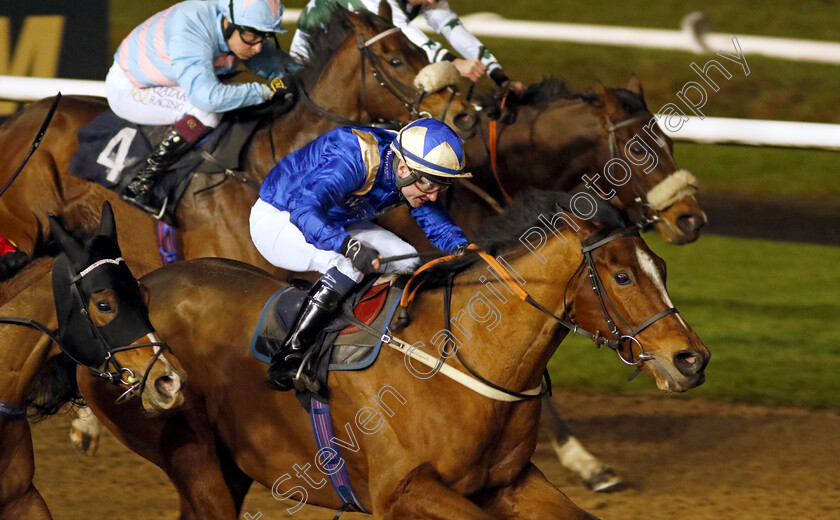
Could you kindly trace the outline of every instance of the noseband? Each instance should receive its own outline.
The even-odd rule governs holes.
[[[634,378],[640,371],[639,367],[646,361],[654,357],[646,353],[642,343],[635,337],[657,321],[671,314],[679,313],[677,309],[673,307],[667,308],[653,315],[634,328],[625,321],[612,302],[597,271],[592,255],[592,251],[616,239],[638,236],[638,231],[632,227],[612,234],[593,243],[582,246],[583,258],[577,272],[581,271],[583,266],[586,265],[587,274],[593,291],[597,297],[605,320],[610,331],[617,341],[618,345],[608,345],[616,351],[620,359],[628,365],[637,367],[636,371],[631,375],[630,379]],[[620,343],[628,341],[629,359],[625,359],[620,353]],[[612,318],[609,310],[628,332],[624,334]],[[640,354],[634,358],[633,349],[633,343],[637,344]],[[565,291],[564,293],[564,307],[565,305]]]
[[[640,220],[635,224],[642,232],[651,229],[657,222],[664,221],[660,216],[660,209],[651,204],[647,199],[647,195],[631,172],[633,190],[635,193],[634,201],[642,208]],[[608,116],[605,116],[605,124],[608,134],[608,140],[610,160],[621,159],[618,146],[615,132],[616,130],[644,120],[642,117],[632,117],[617,123],[613,123]]]

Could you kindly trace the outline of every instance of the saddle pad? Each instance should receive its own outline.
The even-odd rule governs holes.
[[[358,329],[339,336],[339,332],[350,328],[343,315],[339,315],[320,333],[313,348],[319,352],[318,359],[329,365],[329,370],[358,370],[369,367],[375,360],[381,346],[381,338]],[[263,308],[251,341],[251,352],[254,357],[266,363],[270,362],[271,354],[279,350],[289,332],[299,311],[307,296],[307,292],[293,286],[283,288],[269,298]],[[385,331],[390,323],[398,305],[402,290],[391,285],[395,277],[388,275],[374,278],[361,286],[360,290],[350,295],[345,303],[344,312],[349,312],[352,307],[355,317],[379,331]]]
[[[281,289],[269,298],[263,308],[252,338],[250,350],[253,356],[262,362],[269,363],[273,353],[279,350],[287,335],[308,293],[292,286],[288,286]]]

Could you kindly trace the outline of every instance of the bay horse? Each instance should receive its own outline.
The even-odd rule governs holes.
[[[245,149],[244,176],[259,183],[282,156],[351,118],[361,124],[383,119],[405,122],[423,112],[444,119],[452,128],[474,132],[474,109],[460,96],[447,89],[427,93],[411,86],[420,71],[430,64],[424,54],[387,20],[369,12],[355,13],[337,9],[326,28],[312,35],[313,59],[295,77],[310,102],[299,101],[289,113],[262,124]],[[155,234],[155,219],[126,203],[110,190],[79,178],[67,171],[70,159],[78,145],[77,132],[107,108],[106,100],[68,95],[62,99],[45,138],[24,171],[0,200],[0,233],[26,251],[31,251],[39,215],[49,213],[59,215],[74,229],[93,231],[101,202],[108,200],[117,208],[117,225],[126,262],[140,276],[161,265]],[[195,177],[177,212],[183,258],[214,256],[232,258],[273,270],[251,243],[248,222],[249,212],[258,192],[242,182],[226,182],[203,194],[202,189],[218,184],[218,176]],[[7,155],[0,167],[0,184],[4,184],[27,150],[26,137],[35,135],[53,101],[47,98],[29,106],[0,126],[0,146]]]
[[[567,191],[583,186],[590,194],[607,194],[644,229],[652,227],[658,230],[666,243],[681,245],[695,241],[707,219],[694,196],[697,187],[692,175],[678,167],[673,154],[673,142],[661,129],[647,107],[641,82],[633,76],[624,88],[606,88],[598,84],[591,93],[571,93],[560,79],[550,78],[530,86],[521,98],[509,94],[503,107],[497,93],[480,100],[482,118],[477,135],[464,143],[474,188],[468,182],[457,186],[451,199],[450,214],[469,236],[488,218],[496,213],[487,200],[499,210],[506,204],[506,197],[513,197],[530,187]],[[562,464],[579,475],[587,486],[596,491],[608,490],[621,482],[614,470],[589,453],[572,434],[550,400],[546,398],[543,404],[554,450]],[[432,250],[432,246],[405,210],[401,208],[379,219],[379,223],[423,250]],[[490,150],[495,147],[497,156],[494,173]],[[611,183],[607,173],[614,178],[627,177],[621,184]],[[614,162],[620,158],[627,170]]]
[[[360,504],[377,519],[442,518],[455,520],[513,518],[594,519],[575,505],[529,461],[537,444],[540,399],[507,400],[485,397],[440,374],[424,379],[409,370],[405,354],[386,349],[372,367],[360,372],[333,372],[328,380],[334,442],[341,446],[341,462],[327,468],[310,430],[310,417],[291,393],[276,393],[263,386],[265,366],[249,354],[250,340],[265,301],[285,283],[252,266],[226,259],[200,259],[169,264],[140,280],[150,290],[150,314],[190,376],[189,406],[164,419],[135,420],[139,411],[113,405],[114,389],[79,372],[80,393],[102,422],[127,446],[164,469],[179,491],[184,519],[236,519],[252,480],[265,485],[294,512],[304,503],[337,509],[343,506],[323,476],[343,463]],[[569,330],[585,331],[602,343],[613,337],[620,359],[651,375],[661,390],[678,393],[702,384],[710,352],[674,308],[665,288],[665,265],[611,205],[591,200],[597,210],[586,219],[569,212],[571,198],[561,193],[530,193],[502,217],[486,224],[487,235],[478,242],[486,251],[503,257],[515,291],[500,283],[487,283],[487,266],[471,253],[426,271],[428,289],[436,277],[451,280],[452,336],[458,354],[445,364],[463,376],[473,373],[505,390],[536,398],[546,363]],[[425,290],[415,300],[409,326],[389,333],[401,337],[400,344],[422,347],[439,330],[445,305],[443,290]],[[527,291],[525,303],[511,295]]]
[[[76,240],[54,219],[50,218],[50,228],[62,251],[60,256],[38,256],[0,288],[0,297],[4,303],[0,308],[0,457],[0,519],[50,518],[46,504],[33,484],[34,462],[27,410],[36,418],[56,413],[66,401],[77,397],[74,362],[54,340],[59,340],[63,349],[89,365],[83,369],[119,389],[123,401],[139,395],[144,413],[153,414],[175,409],[183,404],[182,383],[187,379],[177,360],[164,350],[149,322],[147,307],[136,280],[122,262],[110,206],[106,204],[97,234],[84,243]],[[70,300],[76,288],[83,304],[73,310],[78,313],[61,317],[57,315],[55,299]],[[77,282],[64,283],[62,266],[70,266],[79,278]],[[112,342],[123,334],[114,328],[142,335],[133,341],[125,335],[120,343]],[[39,324],[34,328],[22,325],[21,321]],[[105,343],[97,345],[96,338],[105,338]],[[96,334],[86,337],[86,331],[96,330]],[[58,328],[60,339],[52,332]]]

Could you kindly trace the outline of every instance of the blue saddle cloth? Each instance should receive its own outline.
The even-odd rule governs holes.
[[[165,126],[141,126],[121,119],[110,110],[106,110],[77,132],[79,145],[69,164],[69,171],[78,177],[100,184],[118,194],[128,184],[169,128]],[[240,151],[260,120],[236,121],[226,118],[194,148],[172,166],[166,175],[162,175],[155,187],[154,196],[158,201],[168,200],[165,213],[174,221],[178,204],[185,193],[195,172],[202,171],[211,173],[222,171],[226,168],[236,170],[240,165]],[[211,154],[222,166],[207,163],[201,154],[201,149]]]

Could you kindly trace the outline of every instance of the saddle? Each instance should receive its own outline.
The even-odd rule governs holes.
[[[310,360],[305,368],[319,383],[316,393],[322,398],[327,399],[327,379],[330,371],[343,370],[362,370],[371,366],[378,356],[382,345],[381,337],[390,327],[401,296],[405,278],[389,275],[368,275],[346,299],[341,312],[333,319],[332,323],[317,335],[316,342],[311,348]],[[266,363],[270,362],[271,354],[279,349],[290,332],[299,311],[307,296],[308,288],[299,283],[283,288],[269,298],[264,306],[251,342],[251,352],[254,357]],[[363,330],[355,324],[355,319],[368,326]],[[371,329],[376,330],[378,334],[372,334]]]
[[[78,131],[79,145],[69,164],[69,171],[79,177],[99,184],[119,194],[132,179],[169,127],[137,125],[120,118],[109,109],[98,116],[86,126]],[[219,125],[169,169],[159,180],[154,191],[155,198],[166,201],[164,212],[171,222],[176,222],[175,217],[176,210],[194,175],[201,173],[208,174],[219,174],[229,170],[234,171],[240,169],[242,151],[249,141],[261,121],[260,117],[240,117],[236,115],[227,115]]]

